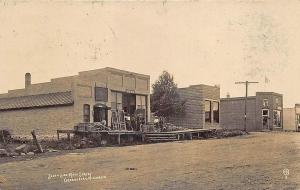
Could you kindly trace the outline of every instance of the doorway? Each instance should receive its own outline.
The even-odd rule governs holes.
[[[263,109],[262,112],[262,128],[263,130],[268,129],[270,129],[269,124],[269,109]]]
[[[97,104],[93,106],[94,115],[93,113],[94,122],[101,122],[105,120],[106,125],[107,127],[108,115],[108,110],[106,105],[102,104]]]
[[[296,131],[300,131],[300,114],[296,114]]]

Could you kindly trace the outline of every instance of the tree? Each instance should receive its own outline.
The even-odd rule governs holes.
[[[163,72],[159,77],[159,78],[152,86],[151,105],[151,109],[155,114],[156,115],[162,117],[167,117],[179,115],[184,114],[185,106],[185,101],[182,101],[178,93],[178,90],[177,85],[174,81],[174,76],[167,72],[168,71],[163,71]]]

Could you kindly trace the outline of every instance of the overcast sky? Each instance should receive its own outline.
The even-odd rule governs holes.
[[[32,83],[47,82],[52,78],[74,75],[81,71],[90,70],[109,66],[117,68],[150,75],[153,83],[164,69],[173,74],[179,87],[184,87],[194,84],[219,84],[221,88],[221,97],[225,97],[228,91],[232,97],[243,96],[245,92],[244,85],[234,85],[235,81],[260,81],[250,86],[250,95],[257,91],[273,91],[284,94],[284,106],[291,106],[300,101],[299,89],[300,75],[300,1],[212,1],[178,2],[89,2],[79,1],[50,2],[26,1],[15,3],[0,0],[0,93],[4,93],[11,89],[24,88],[24,74],[29,71],[32,75]],[[269,83],[265,84],[265,77]]]

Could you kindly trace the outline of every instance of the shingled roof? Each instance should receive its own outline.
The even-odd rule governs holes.
[[[23,96],[8,98],[1,98],[0,101],[0,111],[3,110],[8,110],[23,109],[34,108],[43,107],[56,106],[69,105],[73,104],[73,100],[71,91],[66,91],[68,92],[60,92],[45,94],[33,95],[27,96]]]

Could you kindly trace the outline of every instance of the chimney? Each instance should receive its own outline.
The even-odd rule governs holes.
[[[231,93],[227,92],[226,98],[230,98],[230,94]]]
[[[31,74],[30,73],[26,73],[25,76],[25,88],[28,88],[31,84]]]

